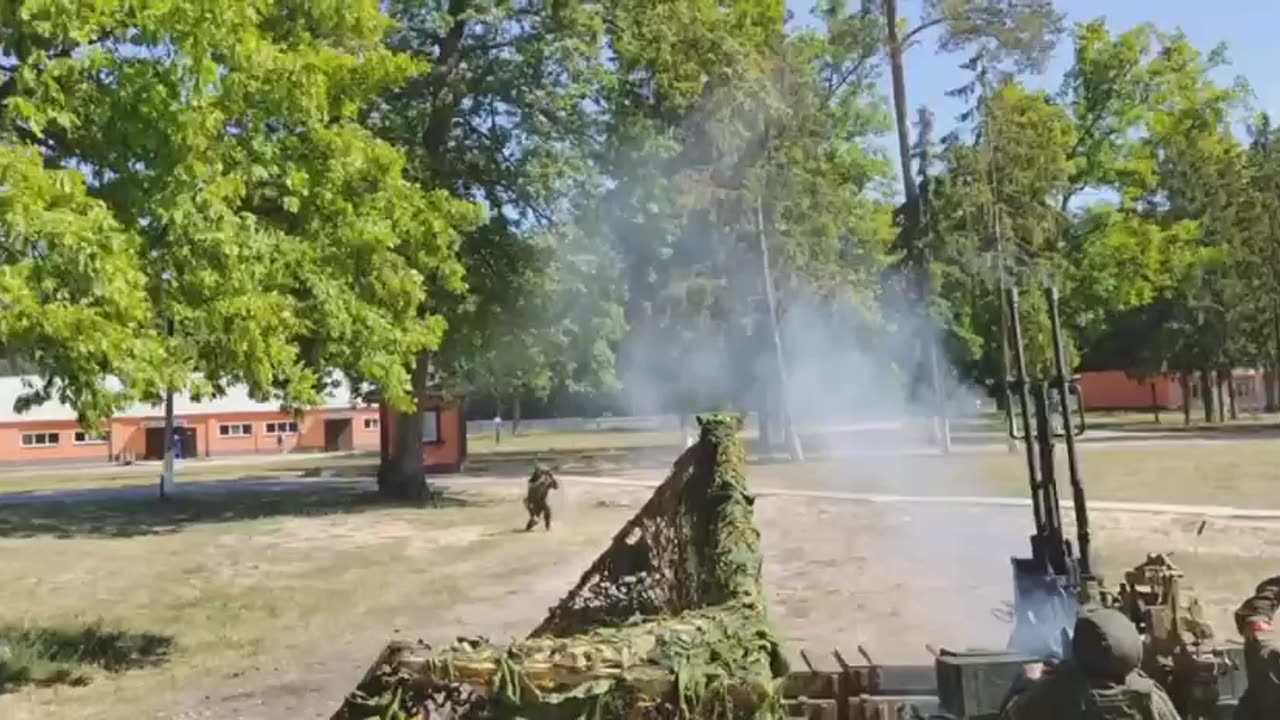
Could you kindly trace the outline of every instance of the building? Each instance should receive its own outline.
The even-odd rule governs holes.
[[[249,398],[244,388],[231,388],[225,396],[198,403],[183,394],[174,397],[175,423],[178,434],[176,451],[183,457],[215,457],[263,453],[377,450],[381,439],[379,408],[356,401],[345,391],[333,391],[322,406],[297,414],[282,411],[277,404],[257,402]],[[164,419],[162,407],[139,405],[127,409],[109,420],[101,435],[80,426],[73,410],[53,400],[22,413],[13,412],[14,402],[25,390],[24,377],[0,377],[0,463],[25,463],[71,461],[117,462],[126,459],[160,459],[163,451]]]
[[[450,473],[459,472],[464,468],[467,452],[467,437],[465,417],[459,404],[439,397],[423,399],[419,405],[422,415],[422,426],[419,446],[425,471],[431,473]],[[381,406],[379,414],[381,430],[381,458],[386,460],[394,453],[396,440],[395,428],[397,414],[389,407]]]
[[[1183,391],[1177,375],[1165,375],[1138,381],[1120,370],[1082,372],[1079,381],[1085,407],[1090,410],[1174,410],[1183,408]],[[1231,385],[1238,411],[1251,412],[1262,411],[1266,405],[1265,380],[1262,371],[1244,368],[1233,370]],[[1198,377],[1193,377],[1190,385],[1191,407],[1201,408],[1201,389]]]

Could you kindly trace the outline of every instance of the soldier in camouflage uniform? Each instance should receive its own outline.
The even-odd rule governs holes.
[[[1082,614],[1077,620],[1072,640],[1073,659],[1046,671],[1044,678],[1034,682],[1023,692],[1010,700],[1000,715],[1001,720],[1180,720],[1172,702],[1161,686],[1138,670],[1142,656],[1142,641],[1133,623],[1122,613],[1109,609],[1093,609]]]
[[[559,487],[556,479],[552,470],[536,466],[528,481],[524,505],[530,516],[525,531],[531,531],[536,525],[540,517],[544,520],[546,530],[550,530],[552,512],[548,502],[549,493]]]
[[[1241,699],[1235,716],[1236,720],[1258,720],[1280,718],[1280,639],[1272,629],[1272,622],[1280,602],[1280,576],[1263,581],[1256,589],[1255,593],[1240,606],[1235,615],[1237,627],[1245,641],[1245,652],[1248,687]]]

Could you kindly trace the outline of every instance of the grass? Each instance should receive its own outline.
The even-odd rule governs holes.
[[[100,617],[105,628],[143,628],[173,640],[163,664],[109,663],[122,673],[99,679],[83,669],[105,675],[109,658],[86,642],[79,661],[52,652],[44,634],[24,642],[12,685],[25,676],[18,691],[0,695],[0,716],[6,719],[175,717],[249,686],[255,698],[298,673],[323,677],[333,685],[307,695],[295,717],[327,716],[384,642],[399,631],[434,642],[452,639],[461,627],[486,627],[498,637],[528,630],[632,510],[587,505],[568,514],[573,532],[513,534],[524,522],[519,485],[450,492],[440,504],[411,507],[380,502],[369,483],[305,479],[264,488],[182,496],[170,502],[120,499],[77,503],[42,501],[0,508],[0,623],[21,628],[76,628]],[[52,676],[73,686],[44,690],[34,683]],[[236,709],[189,717],[258,717]],[[565,575],[539,590],[531,579],[549,573]],[[95,678],[87,687],[73,687],[81,675]],[[127,635],[119,643],[137,649],[136,636]]]
[[[1241,441],[1206,444],[1114,445],[1097,444],[1079,447],[1080,470],[1089,499],[1172,504],[1203,504],[1280,509],[1280,480],[1274,469],[1280,466],[1280,442]],[[958,453],[952,456],[866,457],[837,460],[817,460],[801,464],[775,463],[754,465],[750,471],[753,484],[850,492],[939,495],[1025,496],[1029,493],[1023,453]],[[1059,449],[1057,472],[1064,499],[1070,496],[1065,456]]]
[[[673,461],[679,441],[671,433],[608,433],[522,436],[493,448],[474,441],[472,468],[510,469],[506,482],[472,486],[457,481],[437,506],[409,507],[382,502],[369,480],[329,477],[231,483],[196,481],[194,471],[183,475],[191,492],[166,503],[114,495],[75,502],[41,499],[0,507],[0,637],[14,637],[4,672],[10,692],[0,695],[0,718],[180,717],[191,708],[220,703],[204,717],[264,717],[233,703],[232,696],[297,717],[326,715],[389,636],[446,640],[463,631],[482,629],[496,639],[527,631],[631,513],[644,491],[598,489],[575,504],[572,498],[588,490],[566,483],[554,533],[513,534],[523,523],[518,476],[534,458],[609,472],[636,466],[655,477]],[[1205,444],[1082,446],[1081,461],[1091,498],[1280,507],[1273,467],[1280,466],[1280,443],[1243,441]],[[755,462],[748,471],[755,486],[889,493],[1025,495],[1022,455],[987,452],[939,456],[850,458],[798,464]],[[1178,560],[1200,588],[1224,588],[1212,598],[1216,608],[1238,602],[1237,592],[1270,571],[1271,558],[1227,554],[1213,548]],[[205,468],[216,474],[301,474],[359,475],[370,459],[354,457],[325,468],[316,461]],[[1101,555],[1111,578],[1133,563],[1132,548],[1148,545],[1148,539],[1122,544]],[[818,542],[869,543],[877,541],[850,528]]]
[[[153,633],[134,633],[117,629],[105,629],[100,622],[79,626],[45,627],[16,626],[0,627],[0,693],[10,692],[26,685],[46,686],[60,684],[79,686],[88,685],[95,671],[114,673],[163,664],[168,658],[173,642],[171,637]]]

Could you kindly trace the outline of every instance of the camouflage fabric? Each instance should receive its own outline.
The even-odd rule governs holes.
[[[1271,623],[1280,604],[1280,576],[1264,580],[1256,589],[1254,594],[1244,601],[1235,614],[1237,628],[1245,640],[1245,653],[1248,687],[1241,699],[1235,716],[1237,720],[1258,720],[1280,718],[1280,637],[1273,631],[1254,632],[1250,627],[1255,623]]]
[[[527,639],[499,646],[482,638],[460,640],[449,647],[433,648],[423,644],[391,643],[334,716],[334,720],[423,720],[442,716],[470,720],[523,718],[527,720],[781,720],[784,716],[779,685],[788,668],[766,615],[759,536],[744,473],[745,451],[738,437],[742,420],[734,416],[700,416],[701,438],[677,460],[670,475]]]
[[[1077,620],[1072,639],[1073,661],[1056,666],[1047,676],[1010,701],[1001,715],[1002,720],[1180,720],[1172,701],[1160,686],[1138,670],[1142,657],[1142,643],[1136,628],[1123,614],[1111,609],[1095,609],[1085,613]]]
[[[530,530],[535,526],[540,518],[544,519],[546,529],[550,529],[552,513],[548,500],[550,492],[559,487],[553,471],[537,467],[529,479],[524,505],[530,517],[525,530]]]

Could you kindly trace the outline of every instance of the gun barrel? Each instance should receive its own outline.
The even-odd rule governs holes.
[[[1022,426],[1022,433],[1037,537],[1044,535],[1046,528],[1046,511],[1036,451],[1032,444],[1033,438],[1031,415],[1031,402],[1019,308],[1019,298],[1017,285],[1011,285],[1007,290],[1007,301],[1009,308],[1011,330],[1013,334],[1013,345],[1017,375],[1014,383],[1019,395],[1019,409]],[[1012,407],[1007,410],[1012,425]]]
[[[1082,576],[1089,578],[1092,574],[1090,549],[1091,541],[1086,501],[1074,440],[1075,428],[1070,405],[1071,382],[1069,378],[1061,329],[1057,287],[1050,286],[1046,289],[1055,354],[1056,383],[1063,422],[1064,437],[1077,531],[1077,547],[1079,554],[1079,568]]]

